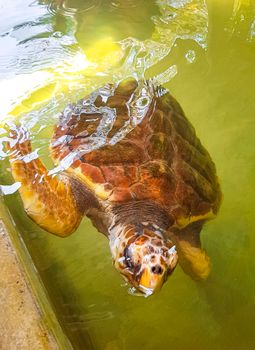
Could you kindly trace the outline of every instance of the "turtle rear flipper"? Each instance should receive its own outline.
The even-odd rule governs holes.
[[[202,249],[200,239],[200,232],[204,223],[202,222],[196,222],[191,224],[181,231],[175,232],[174,237],[171,236],[171,239],[175,242],[178,255],[178,260],[184,272],[189,275],[196,280],[205,280],[209,275],[211,270],[211,266],[210,259],[204,249]]]
[[[49,232],[62,237],[70,235],[78,226],[83,215],[76,204],[75,198],[72,189],[72,185],[67,176],[63,176],[59,179],[48,175],[48,171],[43,164],[38,158],[34,159],[32,155],[32,150],[30,141],[25,137],[21,138],[19,143],[17,139],[17,134],[22,134],[21,129],[16,130],[11,132],[10,136],[12,140],[8,147],[10,151],[10,161],[12,174],[15,180],[21,183],[19,192],[28,216],[42,228]]]
[[[209,276],[211,269],[210,263],[210,259],[205,251],[199,247],[196,247],[188,242],[189,241],[180,240],[177,245],[177,250],[180,264],[184,272],[189,275],[196,280],[205,280]]]

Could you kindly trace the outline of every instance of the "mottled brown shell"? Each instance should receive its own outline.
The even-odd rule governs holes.
[[[170,94],[162,88],[155,88],[151,82],[138,81],[131,78],[123,81],[118,85],[106,85],[75,105],[68,106],[60,117],[60,121],[55,130],[52,143],[52,155],[62,168],[76,175],[92,190],[98,198],[115,203],[119,203],[128,201],[149,199],[163,206],[175,220],[180,227],[185,226],[192,221],[210,217],[216,214],[220,200],[220,191],[216,175],[215,167],[208,153],[202,145],[196,135],[193,127],[186,118],[180,106]]]

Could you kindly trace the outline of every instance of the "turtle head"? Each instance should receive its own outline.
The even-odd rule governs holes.
[[[124,278],[126,280],[135,288],[136,292],[148,296],[159,290],[168,277],[173,271],[177,263],[177,253],[174,245],[170,240],[165,238],[159,231],[144,229],[141,233],[131,227],[131,229],[125,230],[123,234],[119,236],[118,243],[113,253],[114,265]]]

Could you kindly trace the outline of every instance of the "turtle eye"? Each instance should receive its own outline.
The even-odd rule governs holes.
[[[130,255],[128,247],[127,246],[124,250],[124,256],[125,260],[124,261],[127,267],[131,268],[133,267],[133,263]]]

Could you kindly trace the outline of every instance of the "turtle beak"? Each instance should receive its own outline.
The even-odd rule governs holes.
[[[147,296],[148,296],[160,290],[165,280],[165,274],[161,274],[161,275],[151,272],[151,269],[147,268],[145,268],[142,274],[139,285],[139,290]]]

